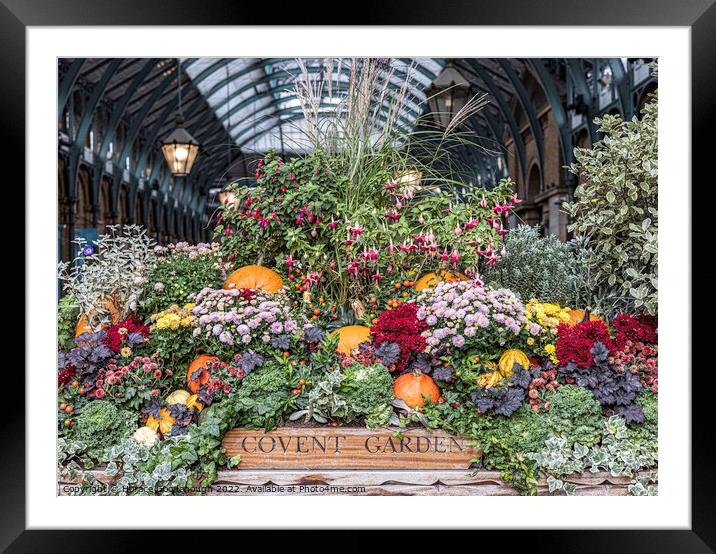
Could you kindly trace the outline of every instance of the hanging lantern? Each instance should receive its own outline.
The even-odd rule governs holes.
[[[167,136],[162,142],[162,152],[169,166],[173,176],[187,176],[190,172],[199,152],[200,145],[184,127],[184,118],[182,113],[181,90],[181,65],[177,59],[176,69],[177,73],[178,93],[178,113],[176,117],[174,131]]]
[[[162,141],[162,152],[174,176],[187,176],[190,172],[198,154],[200,145],[183,126],[184,118],[179,114],[176,118],[176,129]]]
[[[430,110],[437,124],[443,127],[447,127],[455,113],[457,113],[464,107],[468,100],[470,95],[470,87],[465,79],[456,68],[452,60],[448,60],[446,66],[430,87],[426,92],[427,97]]]

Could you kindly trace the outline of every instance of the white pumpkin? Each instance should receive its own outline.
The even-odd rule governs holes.
[[[159,439],[159,436],[157,432],[149,427],[145,426],[136,430],[132,437],[139,445],[150,447],[154,445]]]

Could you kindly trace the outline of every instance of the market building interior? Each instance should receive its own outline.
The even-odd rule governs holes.
[[[285,158],[305,151],[302,110],[293,82],[299,69],[325,76],[328,70],[334,87],[317,109],[328,111],[336,109],[335,99],[348,79],[348,63],[334,62],[328,67],[323,59],[260,58],[165,58],[61,58],[58,62],[58,135],[59,258],[66,261],[73,257],[71,237],[93,240],[109,225],[142,224],[159,244],[178,241],[198,242],[211,239],[211,218],[219,204],[222,188],[233,180],[253,177],[257,161],[271,149]],[[409,99],[401,104],[400,124],[409,129],[426,113],[438,113],[448,118],[476,95],[483,95],[487,104],[465,123],[475,146],[461,148],[461,178],[468,186],[489,188],[509,175],[522,202],[511,216],[510,226],[522,221],[565,240],[569,238],[566,215],[560,208],[578,185],[577,177],[569,170],[575,147],[589,147],[600,138],[594,119],[605,114],[618,114],[627,120],[637,116],[656,84],[648,58],[394,59],[384,59],[391,68],[391,76],[401,76],[409,82]]]

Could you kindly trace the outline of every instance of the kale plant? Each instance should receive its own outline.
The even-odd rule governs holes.
[[[365,418],[368,427],[376,427],[388,424],[392,412],[391,403],[394,397],[392,385],[393,381],[387,368],[381,364],[365,365],[358,363],[354,363],[343,370],[346,378],[341,385],[341,391],[351,409]]]
[[[237,413],[238,422],[242,427],[271,429],[281,423],[283,417],[290,408],[292,401],[290,390],[289,374],[284,366],[275,363],[265,363],[259,368],[254,370],[243,379],[241,389],[225,401],[234,403]]]
[[[112,402],[104,400],[96,400],[88,403],[77,417],[75,431],[75,438],[86,446],[86,454],[93,459],[101,459],[108,448],[120,442],[131,434],[137,428],[137,417],[135,413],[117,408]]]

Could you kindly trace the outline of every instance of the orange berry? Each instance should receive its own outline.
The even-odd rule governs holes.
[[[284,358],[288,358],[289,357],[289,353],[288,351],[284,351],[283,354]]]
[[[66,413],[72,413],[74,410],[72,406],[67,406],[65,409]]]
[[[65,403],[61,403],[59,406],[60,409],[64,410],[67,406],[67,404]]]

